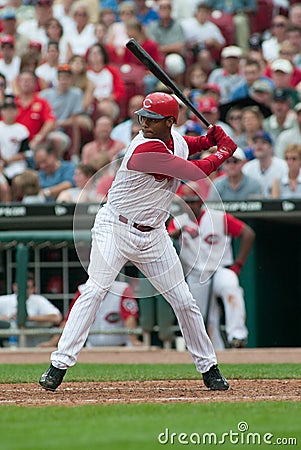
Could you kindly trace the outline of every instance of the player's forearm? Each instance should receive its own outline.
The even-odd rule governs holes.
[[[53,323],[55,325],[59,325],[62,320],[62,316],[58,314],[46,314],[42,315],[27,316],[27,321],[31,321],[40,323],[49,322]]]
[[[245,264],[245,263],[250,252],[255,238],[255,233],[252,228],[245,224],[240,237],[240,245],[238,253],[236,259],[236,261],[240,261],[242,265]]]
[[[188,180],[195,181],[205,177],[217,170],[217,168],[231,155],[218,151],[213,154],[201,160],[188,161],[184,159],[171,154],[163,153],[141,153],[133,154],[128,163],[128,169],[141,172],[158,174],[182,180]]]

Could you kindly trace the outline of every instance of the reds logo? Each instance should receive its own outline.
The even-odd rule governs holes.
[[[152,100],[148,98],[147,100],[146,98],[143,102],[143,107],[146,108],[151,108],[152,106]]]
[[[107,314],[105,318],[105,319],[107,322],[112,324],[115,323],[119,322],[121,319],[120,314],[115,312],[110,312],[112,313]]]
[[[204,239],[205,242],[210,245],[214,245],[218,243],[219,241],[219,236],[214,234],[211,234],[207,235]]]

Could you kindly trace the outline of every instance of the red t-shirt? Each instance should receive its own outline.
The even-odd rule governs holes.
[[[28,128],[30,134],[28,139],[30,140],[37,134],[38,134],[44,123],[48,121],[56,121],[56,118],[48,101],[39,97],[36,93],[32,99],[31,103],[27,106],[23,107],[20,102],[19,96],[16,97],[16,103],[18,107],[18,111],[16,119],[16,123],[17,122],[22,124]]]

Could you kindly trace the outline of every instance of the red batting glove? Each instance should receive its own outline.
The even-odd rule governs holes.
[[[243,264],[240,260],[236,260],[233,265],[229,267],[229,269],[236,273],[237,277],[239,275],[243,266]]]
[[[216,153],[214,154],[218,154],[218,152],[221,152],[223,155],[223,159],[227,159],[232,156],[236,149],[237,149],[237,145],[228,135],[221,140]],[[228,156],[225,155],[228,154]]]
[[[217,126],[215,125],[214,125],[210,127],[206,135],[201,137],[201,142],[203,150],[206,150],[212,147],[217,145],[217,142],[215,136],[215,130]]]
[[[240,266],[236,264],[233,265],[228,268],[233,271],[238,277],[241,271],[241,266]]]

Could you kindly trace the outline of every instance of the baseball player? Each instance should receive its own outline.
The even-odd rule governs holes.
[[[168,225],[168,232],[172,238],[181,239],[181,244],[180,258],[187,273],[187,282],[207,324],[208,333],[215,348],[221,350],[225,345],[220,333],[220,314],[217,300],[219,296],[222,300],[225,312],[225,328],[227,343],[227,347],[241,348],[246,346],[248,333],[245,323],[245,307],[242,289],[239,285],[238,276],[251,249],[255,234],[253,230],[245,223],[225,212],[213,210],[203,207],[203,202],[198,194],[198,184],[189,183],[181,185],[177,193],[186,203],[190,209],[170,221]],[[240,238],[240,244],[237,257],[234,262],[232,247],[232,238]],[[189,212],[193,213],[192,217]]]
[[[138,303],[134,296],[133,290],[128,283],[115,280],[112,285],[111,292],[108,292],[103,303],[97,312],[94,320],[91,326],[90,331],[102,329],[108,331],[124,328],[128,329],[132,329],[137,326],[138,312]],[[142,344],[138,339],[136,335],[114,334],[109,334],[89,334],[86,344],[87,347],[100,346],[138,346]],[[82,291],[83,285],[79,285],[72,301],[69,307],[66,317],[59,327],[64,328],[65,324],[76,301],[79,297]],[[56,334],[48,341],[40,343],[39,347],[53,347],[57,346],[61,334]]]
[[[177,317],[186,345],[192,356],[198,372],[202,373],[204,383],[210,390],[225,390],[229,388],[229,384],[219,371],[213,346],[206,332],[202,316],[185,281],[182,265],[166,230],[165,223],[170,213],[170,206],[181,179],[196,180],[206,176],[217,169],[224,161],[232,155],[237,146],[219,126],[211,126],[206,136],[182,136],[172,128],[173,124],[177,122],[179,107],[178,101],[169,93],[155,92],[146,96],[140,109],[136,111],[141,125],[141,132],[131,141],[108,195],[108,202],[98,211],[92,231],[92,244],[88,273],[89,277],[82,292],[71,312],[59,342],[57,350],[52,353],[50,367],[41,377],[39,382],[42,387],[49,390],[55,390],[62,381],[67,369],[75,364],[79,353],[87,338],[90,328],[100,304],[111,287],[113,282],[126,262],[131,261],[149,280],[171,305]],[[213,154],[201,160],[187,161],[189,155],[216,145],[217,149]]]

